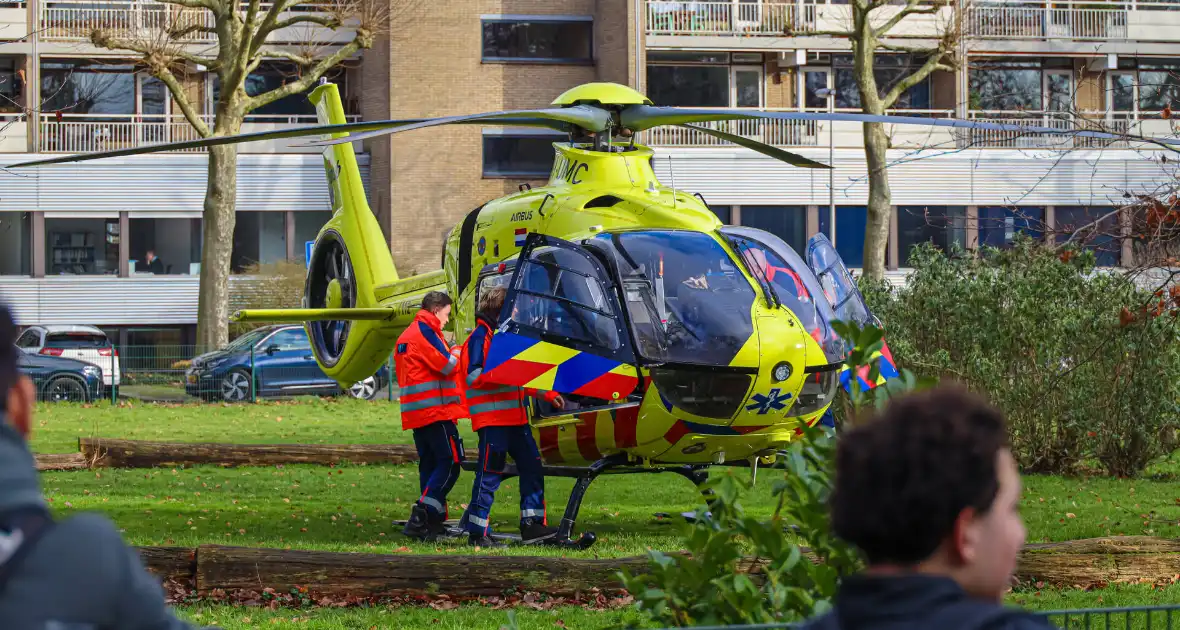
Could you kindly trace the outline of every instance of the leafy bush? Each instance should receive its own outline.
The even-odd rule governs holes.
[[[977,256],[946,256],[932,247],[914,248],[911,259],[914,270],[905,287],[894,291],[871,285],[863,286],[867,301],[883,323],[895,361],[925,375],[955,378],[986,394],[1008,417],[1014,452],[1026,472],[1068,473],[1095,459],[1111,475],[1129,476],[1141,473],[1151,461],[1174,450],[1180,379],[1180,346],[1176,342],[1177,294],[1152,293],[1122,274],[1096,269],[1092,253],[1073,250],[1058,252],[1022,238],[1009,250],[986,249]]]
[[[818,428],[810,428],[775,461],[774,469],[783,475],[774,482],[773,495],[778,499],[772,518],[763,521],[744,512],[740,495],[751,486],[744,474],[731,471],[711,479],[707,486],[709,505],[697,511],[704,516],[689,527],[685,555],[649,551],[650,572],[638,576],[619,574],[626,588],[636,599],[636,605],[659,624],[672,627],[789,622],[808,618],[828,610],[840,578],[860,569],[860,554],[831,534],[826,502],[831,490],[834,436]],[[881,403],[898,392],[929,384],[904,371],[901,378],[867,392],[854,391],[848,402],[854,411]],[[858,342],[848,362],[852,366],[869,365],[877,369],[871,353],[880,349],[881,330],[850,327],[839,330]]]

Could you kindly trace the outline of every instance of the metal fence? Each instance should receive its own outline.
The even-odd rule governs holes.
[[[1061,610],[1042,612],[1055,626],[1069,630],[1079,629],[1092,630],[1169,630],[1180,627],[1180,605],[1166,605],[1162,606]],[[695,627],[695,630],[787,630],[801,628],[801,624],[796,623],[766,624]]]
[[[100,352],[67,348],[25,348],[21,358],[21,370],[33,380],[40,401],[80,403],[125,400],[168,403],[249,403],[261,400],[302,396],[343,396],[375,401],[392,401],[398,399],[392,354],[372,377],[343,388],[326,375],[316,361],[304,336],[302,343],[288,343],[273,336],[256,344],[233,342],[219,352],[196,356],[193,346],[140,345],[113,345]]]

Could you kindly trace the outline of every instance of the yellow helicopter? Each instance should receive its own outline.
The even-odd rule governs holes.
[[[236,312],[236,321],[303,322],[322,370],[340,383],[352,383],[373,374],[388,358],[397,337],[413,319],[427,291],[445,291],[455,302],[450,327],[459,341],[473,328],[479,295],[497,286],[509,292],[484,372],[489,380],[561,392],[569,401],[563,411],[535,402],[532,425],[548,475],[576,477],[555,544],[585,548],[596,540],[592,532],[571,537],[585,491],[600,474],[674,472],[700,485],[710,466],[769,464],[803,424],[814,425],[827,411],[840,384],[858,377],[865,388],[897,375],[886,349],[879,382],[866,383],[867,374],[848,375],[843,363],[850,349],[831,326],[836,319],[864,324],[874,320],[844,264],[824,234],[813,236],[803,256],[773,234],[755,228],[724,226],[700,196],[665,186],[653,174],[651,149],[634,143],[634,134],[664,124],[684,125],[800,167],[827,168],[824,164],[758,142],[691,123],[744,118],[798,118],[985,128],[1061,134],[1062,130],[949,119],[655,107],[644,95],[618,84],[592,82],[559,95],[550,108],[415,120],[346,123],[336,85],[323,82],[310,94],[320,124],[314,127],[216,138],[27,162],[13,168],[298,136],[328,136],[310,144],[322,146],[333,214],[316,238],[305,286],[304,308]],[[447,236],[441,270],[400,279],[380,228],[366,201],[352,143],[365,138],[443,124],[540,125],[570,133],[570,142],[554,144],[557,154],[548,184],[491,201],[469,213]],[[1075,134],[1125,139],[1134,137],[1084,130]]]

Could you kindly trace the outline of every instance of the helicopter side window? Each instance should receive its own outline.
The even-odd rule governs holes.
[[[576,341],[609,350],[618,350],[621,346],[617,325],[608,302],[606,290],[597,277],[594,269],[587,260],[570,251],[558,248],[539,248],[523,263],[511,318],[514,322],[560,338]]]

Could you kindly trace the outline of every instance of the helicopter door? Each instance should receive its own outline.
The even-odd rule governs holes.
[[[819,233],[810,239],[808,245],[808,262],[818,278],[824,293],[835,312],[836,319],[856,324],[862,328],[869,324],[880,327],[880,322],[870,311],[851,274],[826,235]],[[862,368],[858,374],[863,389],[870,389],[898,375],[891,353],[883,341],[879,366],[880,375],[875,383],[868,383],[869,368]],[[847,391],[851,385],[851,375],[846,367],[841,373],[841,383]]]
[[[601,262],[582,247],[557,238],[530,233],[518,258],[499,320],[500,324],[491,341],[484,370],[485,379],[498,383],[554,391],[577,398],[586,397],[617,403],[626,402],[639,383],[634,350],[614,280]],[[577,412],[588,410],[579,404]]]

